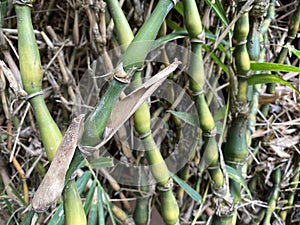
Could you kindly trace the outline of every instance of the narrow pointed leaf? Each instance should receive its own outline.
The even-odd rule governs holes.
[[[198,116],[195,114],[188,113],[184,112],[171,111],[167,111],[169,112],[175,116],[179,118],[185,122],[195,127],[199,127],[199,123]]]
[[[209,0],[205,0],[205,1],[207,4],[208,5],[213,9],[224,25],[228,26],[229,24],[229,22],[226,16],[226,14],[224,10],[222,5],[219,0],[215,0],[213,1]]]
[[[227,165],[226,166],[226,170],[228,174],[229,178],[242,185],[250,197],[252,198],[251,192],[250,191],[244,179],[239,172],[235,169]]]
[[[166,19],[166,23],[169,28],[176,31],[180,31],[184,30],[184,28],[179,26],[177,23],[169,19]]]
[[[20,224],[21,225],[26,225],[31,224],[33,218],[35,214],[34,210],[30,210],[32,211],[29,211]]]
[[[112,158],[106,157],[101,157],[99,158],[90,160],[89,163],[92,168],[97,168],[112,167],[114,165],[113,160]]]
[[[174,7],[175,11],[176,10],[182,17],[184,13],[183,12],[183,4],[180,2],[178,2]]]
[[[286,46],[290,52],[292,52],[299,60],[300,58],[300,51],[296,49],[292,46],[290,45],[286,45]]]
[[[11,188],[12,192],[17,198],[24,207],[27,207],[27,203],[25,202],[23,198],[20,194],[18,190],[11,184],[9,184],[10,188]]]
[[[171,176],[185,191],[190,197],[198,203],[201,203],[202,199],[201,195],[197,192],[183,180],[177,176],[173,174],[171,174]]]
[[[100,187],[97,187],[98,203],[98,224],[101,225],[105,225],[105,220],[104,209],[103,204],[102,191]]]
[[[85,214],[88,214],[89,209],[90,210],[92,203],[95,190],[96,186],[96,182],[95,179],[92,183],[92,184],[86,197],[85,204],[84,203],[84,208]]]
[[[296,93],[300,94],[300,91],[289,82],[276,75],[272,74],[255,74],[257,75],[253,75],[249,78],[248,79],[248,84],[251,85],[259,84],[270,83],[279,83],[287,86],[294,90]]]
[[[291,66],[283,64],[275,63],[267,63],[251,62],[251,70],[256,71],[268,71],[285,72],[300,72],[300,68],[299,67]]]
[[[64,213],[63,204],[61,203],[52,217],[48,223],[48,225],[62,225],[64,222]]]
[[[85,171],[78,179],[76,183],[79,195],[80,194],[81,194],[86,186],[86,185],[90,179],[91,177],[91,172],[89,171]]]

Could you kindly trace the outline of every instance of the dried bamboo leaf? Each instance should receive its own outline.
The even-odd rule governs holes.
[[[77,145],[77,141],[83,126],[84,114],[74,118],[68,129],[64,137],[45,176],[34,196],[32,203],[33,208],[37,212],[41,212],[45,211],[48,207],[60,197],[64,187],[65,181],[65,176],[70,164],[74,154]]]

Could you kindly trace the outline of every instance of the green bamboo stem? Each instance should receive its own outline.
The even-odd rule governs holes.
[[[132,31],[124,14],[117,0],[107,0],[106,2],[109,9],[111,15],[114,21],[114,26],[115,26],[114,30],[118,39],[121,49],[124,53],[128,46],[131,42],[134,37]]]
[[[39,53],[32,25],[31,16],[31,7],[24,5],[26,6],[15,5],[16,15],[17,13],[18,29],[18,46],[20,66],[21,75],[23,86],[25,90],[29,96],[42,91],[42,71]],[[62,136],[59,129],[50,114],[44,101],[43,95],[42,94],[29,98],[29,102],[30,102],[33,108],[37,121],[40,131],[41,136],[46,152],[47,156],[50,161],[52,160],[61,141],[62,140]]]
[[[145,136],[142,140],[145,151],[146,158],[149,163],[152,175],[158,183],[158,187],[163,187],[167,185],[170,179],[169,171],[161,154],[159,150],[156,145],[151,132],[150,121],[150,113],[149,108],[147,102],[144,102],[140,107],[135,113],[133,117],[135,129],[140,136]],[[176,224],[178,220],[179,212],[178,206],[174,196],[171,188],[164,191],[159,191],[159,197],[161,204],[161,213],[164,220],[166,224]],[[134,83],[136,87],[140,86],[142,84],[141,73],[137,72],[134,76]]]
[[[152,43],[156,36],[158,32],[160,27],[166,16],[173,6],[173,2],[170,0],[160,0],[157,5],[150,17],[141,28],[131,43],[126,50],[122,58],[121,63],[126,73],[134,67],[139,67],[143,62],[151,47]],[[105,131],[105,127],[110,116],[111,111],[113,106],[117,100],[120,94],[126,86],[126,83],[122,83],[117,79],[113,79],[110,86],[107,91],[97,104],[92,112],[88,116],[85,122],[83,136],[82,135],[81,146],[95,146],[98,142],[102,135]],[[127,80],[133,75],[130,73],[127,74]]]
[[[219,188],[223,187],[224,182],[223,178],[223,174],[221,170],[218,165],[219,161],[219,153],[217,143],[214,136],[215,126],[214,120],[206,101],[205,96],[203,92],[203,87],[205,79],[203,60],[202,53],[202,42],[205,38],[200,36],[203,35],[202,24],[197,7],[195,1],[183,1],[184,9],[184,19],[189,35],[191,39],[198,39],[199,41],[192,42],[191,46],[193,54],[190,61],[190,67],[189,71],[190,79],[190,88],[196,95],[194,98],[198,114],[200,126],[204,135],[204,143],[203,147],[204,153],[203,157],[210,173],[211,177],[214,182],[215,187]]]
[[[17,13],[18,29],[18,46],[20,66],[21,75],[23,86],[29,97],[29,101],[33,109],[38,124],[41,137],[49,161],[52,161],[59,145],[62,139],[62,134],[50,114],[45,103],[42,93],[42,73],[40,57],[33,29],[31,18],[31,8],[27,5],[15,5],[16,15]],[[72,199],[70,195],[71,192],[75,193],[78,190],[71,183],[67,193],[63,193],[68,196],[68,200],[64,202],[66,209],[69,209],[68,202],[72,201],[71,206],[75,204],[82,207],[81,199],[76,198]],[[66,220],[71,221],[71,222],[65,224],[74,224],[72,221],[72,210],[68,210],[66,214]],[[85,223],[75,223],[78,224],[87,224]],[[83,214],[85,219],[84,212]]]
[[[75,224],[78,225],[85,225],[87,224],[86,217],[80,196],[77,189],[75,179],[70,179],[72,180],[69,180],[64,189],[63,197],[64,201],[65,225],[73,225]]]
[[[296,10],[293,14],[293,16],[290,22],[289,26],[288,35],[285,39],[285,45],[287,44],[291,44],[292,42],[295,38],[300,25],[300,4],[298,1],[298,5]],[[289,50],[287,48],[283,47],[282,48],[280,52],[275,61],[277,63],[283,64],[287,56]],[[266,92],[273,95],[275,94],[275,90],[276,84],[272,83],[267,85],[267,89]],[[263,105],[261,110],[264,116],[267,116],[269,111],[269,104],[264,104],[266,105]]]
[[[247,49],[247,39],[249,32],[249,16],[247,12],[242,14],[242,15],[237,21],[234,28],[234,40],[235,48],[234,52],[235,72],[237,83],[237,89],[233,92],[235,96],[231,96],[231,113],[233,117],[228,129],[226,140],[223,150],[225,163],[235,168],[238,172],[242,173],[242,168],[245,163],[246,158],[248,154],[247,133],[247,127],[248,120],[247,116],[248,110],[247,93],[248,89],[247,78],[249,76],[250,64],[250,58]],[[240,184],[230,179],[230,190],[233,200],[233,204],[237,204],[241,199],[241,188]],[[237,213],[235,209],[231,217],[233,225],[235,222]],[[238,1],[238,11],[244,6],[245,1]],[[224,218],[230,222],[230,218]]]
[[[288,209],[293,208],[294,204],[295,194],[296,196],[296,191],[298,187],[300,176],[300,157],[298,156],[297,156],[294,163],[295,166],[293,170],[293,176],[290,183],[291,183],[290,189],[291,189],[287,197],[287,203],[284,207],[285,209],[281,211],[280,212],[280,218],[284,221],[286,221],[290,215],[291,214]]]
[[[268,37],[266,33],[271,22],[275,14],[275,4],[274,0],[273,0],[269,6],[269,8],[262,9],[261,14],[257,16],[256,14],[250,12],[250,29],[247,44],[247,48],[251,61],[256,61],[263,62],[265,55],[265,48],[260,49],[260,42],[261,40],[264,47],[268,42]],[[259,108],[259,99],[260,91],[262,84],[257,84],[249,87],[250,92],[251,91],[251,100],[249,109],[248,124],[247,138],[248,146],[250,146],[252,141],[251,138],[252,131],[255,129],[256,119],[257,112]],[[263,21],[260,27],[260,21],[263,15],[267,9],[267,16]],[[256,2],[259,3],[260,1]]]
[[[151,134],[149,141],[145,141],[146,156],[150,164],[153,175],[156,180],[161,182],[163,185],[167,183],[169,179],[169,172],[158,149],[157,149]],[[132,39],[133,36],[129,26],[125,17],[116,0],[109,0],[108,5],[112,14],[116,26],[115,29],[116,33],[118,34],[119,42],[124,45],[123,50],[125,50],[125,54],[128,45]],[[143,135],[150,131],[150,114],[147,103],[145,101],[135,113],[133,117],[136,130],[140,135]],[[150,207],[150,197],[142,197],[137,199],[137,203],[134,214],[134,219],[137,224],[147,224],[149,219]],[[173,224],[177,222],[178,218],[178,209],[176,204],[171,207],[166,207],[166,204],[162,204],[162,211],[163,217],[167,224]],[[135,88],[139,87],[142,83],[141,72],[135,72],[134,77],[134,84]],[[160,168],[162,169],[164,175],[167,179],[162,182],[158,176]],[[170,210],[176,213],[170,217],[169,215],[164,215],[163,212],[169,212]],[[157,159],[162,166],[163,167],[157,167],[156,165]],[[156,35],[157,31],[149,38],[153,39]],[[175,202],[171,196],[167,201]],[[148,188],[144,187],[140,187],[143,189]],[[153,146],[155,149],[151,150]],[[167,192],[173,192],[171,190]],[[154,17],[150,17],[150,19]],[[150,149],[146,148],[149,147]]]
[[[184,19],[190,38],[194,39],[195,38],[201,41],[192,42],[191,46],[193,54],[190,61],[190,67],[189,71],[190,79],[190,88],[193,93],[199,93],[194,97],[198,114],[201,129],[204,135],[204,159],[209,169],[212,179],[217,187],[220,188],[223,186],[223,175],[221,171],[218,167],[219,159],[218,155],[219,155],[217,144],[214,136],[210,137],[215,128],[214,120],[206,101],[205,96],[203,92],[203,87],[205,79],[203,60],[202,53],[202,46],[201,39],[201,35],[203,35],[202,24],[197,7],[195,1],[183,1],[184,7]],[[213,168],[212,170],[209,168]]]
[[[279,196],[280,187],[279,186],[281,179],[281,173],[280,168],[277,168],[272,174],[274,185],[273,189],[269,197],[268,205],[262,225],[267,225],[271,224],[271,219],[272,215],[276,208],[276,203]]]

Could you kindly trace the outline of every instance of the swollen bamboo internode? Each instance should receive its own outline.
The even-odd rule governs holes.
[[[16,4],[15,8],[17,16],[18,26],[18,46],[20,67],[21,75],[23,86],[28,95],[27,98],[31,104],[35,114],[40,131],[41,136],[48,158],[51,162],[54,156],[62,138],[60,131],[50,114],[44,101],[42,90],[42,71],[39,52],[36,41],[32,25],[31,16],[31,8],[27,5],[20,5]]]

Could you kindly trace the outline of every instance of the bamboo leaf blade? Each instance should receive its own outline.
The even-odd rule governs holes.
[[[235,182],[242,185],[245,189],[248,195],[252,198],[251,192],[248,187],[245,180],[244,179],[238,171],[232,167],[228,165],[226,165],[226,170],[230,179],[234,180]]]
[[[259,84],[272,83],[279,83],[287,86],[294,90],[296,93],[300,95],[300,91],[294,86],[289,82],[278,76],[274,74],[254,74],[256,75],[252,75],[249,79],[248,77],[248,84],[251,85]]]
[[[109,157],[101,157],[99,158],[90,160],[89,163],[91,167],[96,169],[97,168],[111,167],[114,166],[113,159]]]
[[[197,192],[189,185],[183,180],[176,175],[175,174],[171,174],[171,176],[180,186],[181,187],[182,187],[189,196],[198,203],[201,203],[202,201],[202,196]]]
[[[266,71],[283,72],[295,72],[300,73],[300,68],[298,67],[287,65],[279,63],[267,63],[255,62],[251,62],[250,67],[251,70],[256,71]]]
[[[210,0],[205,0],[205,1],[207,4],[208,5],[213,9],[224,25],[228,26],[229,24],[229,20],[227,19],[225,11],[222,5],[219,0],[212,1]]]
[[[188,113],[184,112],[171,111],[167,111],[169,112],[175,116],[179,118],[185,122],[195,127],[199,127],[199,120],[197,115],[195,114]]]

